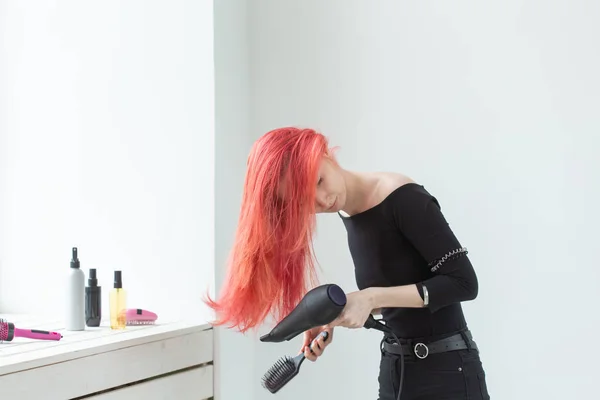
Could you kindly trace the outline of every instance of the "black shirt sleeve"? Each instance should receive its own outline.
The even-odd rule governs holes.
[[[461,244],[453,232],[441,211],[440,203],[420,185],[414,185],[415,190],[410,190],[394,202],[394,221],[401,233],[423,257],[428,265],[454,250],[461,248]],[[434,272],[430,272],[430,277],[416,285],[423,299],[423,285],[426,286],[429,297],[429,308],[432,313],[452,303],[467,301],[475,299],[478,293],[478,279],[468,256],[464,254],[459,257],[447,260]],[[430,265],[425,267],[430,269]]]

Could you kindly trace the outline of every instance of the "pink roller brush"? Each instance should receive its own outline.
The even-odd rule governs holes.
[[[155,324],[158,315],[154,313],[147,310],[130,308],[125,311],[126,319],[126,324],[130,326],[135,325],[151,325]]]
[[[62,337],[61,333],[54,332],[50,332],[41,330],[37,330],[21,329],[15,327],[13,323],[8,322],[4,319],[0,319],[0,343],[4,341],[10,342],[16,337],[20,337],[25,338],[41,340],[50,340],[59,341]]]

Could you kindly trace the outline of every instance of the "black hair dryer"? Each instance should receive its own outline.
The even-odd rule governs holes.
[[[318,326],[322,326],[328,324],[337,318],[343,310],[346,304],[346,296],[343,290],[338,286],[334,284],[325,284],[310,290],[303,298],[293,311],[282,320],[267,334],[260,337],[260,342],[278,342],[289,341],[301,333]]]

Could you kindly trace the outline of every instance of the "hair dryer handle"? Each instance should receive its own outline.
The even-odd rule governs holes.
[[[375,329],[385,333],[389,333],[392,332],[391,329],[384,324],[374,318],[372,314],[370,314],[364,325],[364,328],[369,329]]]

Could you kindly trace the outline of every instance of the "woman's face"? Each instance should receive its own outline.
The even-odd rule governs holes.
[[[318,176],[315,207],[317,213],[333,213],[342,210],[346,200],[346,188],[345,181],[340,169],[329,159],[325,157],[321,163]]]

